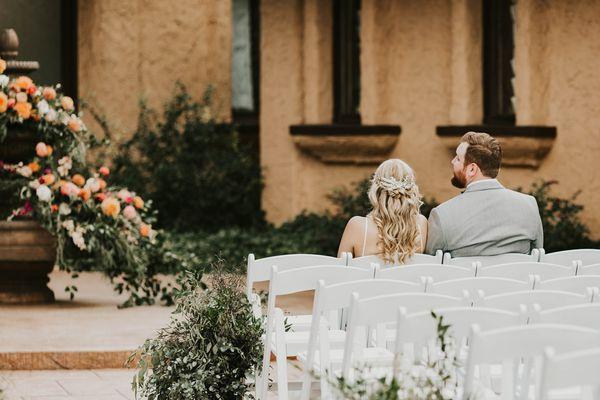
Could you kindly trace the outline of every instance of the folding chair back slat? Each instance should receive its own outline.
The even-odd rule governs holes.
[[[477,306],[500,309],[516,312],[520,311],[520,306],[524,305],[531,311],[535,303],[543,309],[548,309],[562,307],[566,305],[572,305],[590,303],[591,301],[590,297],[569,292],[544,290],[533,290],[531,291],[523,291],[490,296],[486,296],[478,301]]]
[[[386,263],[379,257],[375,255],[364,256],[355,258],[349,257],[348,260],[348,265],[358,267],[368,267],[372,263],[378,264],[382,268],[389,268],[400,265]],[[439,249],[435,255],[422,254],[418,253],[414,254],[410,259],[406,261],[403,265],[426,264],[442,264],[443,252]]]
[[[555,290],[566,291],[585,295],[589,295],[589,291],[600,288],[600,275],[579,275],[577,276],[572,276],[568,277],[551,279],[538,282],[534,285],[536,289],[545,290]]]
[[[576,271],[576,266],[572,266],[568,267],[559,265],[534,262],[516,262],[514,263],[502,264],[478,268],[477,273],[477,277],[498,277],[514,279],[529,282],[529,275],[534,275],[539,276],[540,280],[545,280],[569,276],[574,276]]]
[[[531,254],[512,253],[490,256],[459,257],[452,257],[450,253],[445,253],[444,256],[443,264],[454,265],[469,268],[474,268],[472,264],[476,263],[480,266],[484,267],[494,265],[518,262],[539,262],[540,251],[537,249],[533,249]]]
[[[556,355],[555,351],[553,347],[548,347],[545,351],[541,366],[540,381],[537,386],[537,399],[541,400],[545,400],[549,399],[549,392],[554,389],[559,389],[568,388],[576,386],[584,386],[582,392],[589,396],[581,398],[596,399],[600,398],[600,355],[600,347],[593,349],[587,349]]]
[[[583,266],[600,263],[600,250],[596,249],[576,249],[574,250],[568,250],[550,253],[541,252],[540,261],[542,262],[570,266],[575,261],[580,261]]]
[[[472,277],[445,281],[441,282],[428,282],[427,287],[427,292],[442,294],[455,297],[462,296],[464,291],[467,291],[470,299],[475,300],[480,292],[487,296],[512,292],[529,290],[533,289],[533,279],[529,282],[525,282],[513,279],[492,277]]]
[[[590,303],[588,304],[583,304],[573,305],[545,310],[541,310],[535,320],[540,323],[548,323],[565,324],[583,326],[595,329],[600,330],[600,303]]]
[[[434,281],[439,282],[454,279],[474,277],[474,271],[466,268],[454,266],[449,266],[438,264],[419,264],[376,269],[375,277],[379,279],[390,279],[417,282],[421,282],[423,278],[431,277]]]

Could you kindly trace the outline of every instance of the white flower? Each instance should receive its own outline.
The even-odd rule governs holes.
[[[29,177],[32,175],[32,171],[30,167],[26,166],[25,166],[18,168],[17,171],[19,174],[25,177]]]
[[[54,122],[58,118],[58,114],[56,110],[52,109],[49,109],[44,117],[47,122]]]
[[[71,212],[71,210],[68,204],[66,203],[61,203],[59,206],[59,214],[62,215],[69,215]]]
[[[57,170],[60,176],[66,176],[69,172],[72,167],[72,161],[70,157],[66,156],[61,158],[58,162],[59,166]]]
[[[40,200],[46,202],[50,201],[52,194],[51,190],[45,185],[40,185],[36,190],[37,195]]]
[[[78,228],[73,232],[71,236],[74,244],[81,250],[85,250],[86,246],[83,234],[85,233],[85,230],[80,227],[76,227]]]
[[[92,192],[96,192],[100,190],[100,183],[97,179],[93,178],[88,178],[84,186],[84,188],[88,189]]]
[[[39,181],[36,179],[29,182],[29,187],[33,189],[38,189],[38,188],[40,185]]]
[[[43,116],[48,113],[50,109],[49,105],[46,100],[42,100],[37,103],[37,108],[39,112],[40,115]]]
[[[69,233],[73,231],[74,229],[74,221],[72,220],[67,220],[62,223],[62,227],[66,229]]]
[[[7,86],[9,82],[9,77],[6,75],[0,74],[0,88],[3,88]]]

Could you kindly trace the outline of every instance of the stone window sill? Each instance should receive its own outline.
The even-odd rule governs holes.
[[[330,125],[290,125],[290,133],[296,145],[303,151],[315,157],[325,163],[342,164],[377,164],[387,159],[397,142],[402,128],[398,125],[353,125],[334,124]]]
[[[439,136],[450,151],[454,153],[460,138],[463,134],[470,131],[483,132],[489,133],[500,141],[503,152],[503,156],[502,165],[510,167],[533,168],[538,168],[542,161],[552,148],[556,137],[557,132],[556,127],[544,126],[512,126],[490,125],[465,125],[461,126],[437,126],[437,135]]]

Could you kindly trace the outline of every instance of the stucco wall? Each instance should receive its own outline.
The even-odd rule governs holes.
[[[199,98],[207,85],[212,84],[216,90],[215,103],[218,115],[229,119],[231,90],[230,76],[231,40],[231,1],[184,0],[173,2],[130,0],[88,0],[78,2],[79,23],[79,97],[88,101],[105,114],[120,139],[135,128],[140,97],[145,96],[152,107],[159,107],[172,96],[175,83],[179,79],[195,97]],[[91,124],[91,119],[86,117],[86,123]]]
[[[403,128],[398,143],[390,156],[405,159],[415,170],[424,195],[443,201],[459,193],[450,184],[450,152],[436,135],[436,126],[474,124],[482,123],[481,0],[363,0],[361,15],[361,98],[360,111],[364,124],[398,124]],[[498,176],[507,187],[528,186],[538,178],[560,180],[556,193],[565,196],[582,189],[579,199],[586,208],[584,216],[596,237],[600,236],[600,212],[596,205],[600,200],[600,176],[594,172],[600,165],[600,77],[597,73],[597,61],[600,57],[600,42],[594,39],[600,36],[600,3],[592,0],[573,2],[551,2],[544,0],[518,0],[515,45],[517,124],[557,126],[558,136],[551,151],[538,169],[505,167]],[[326,194],[336,187],[349,184],[369,175],[376,167],[325,164],[295,148],[289,133],[289,125],[303,123],[327,123],[331,121],[331,102],[325,95],[333,89],[322,68],[329,62],[331,39],[327,40],[330,3],[321,5],[318,19],[314,14],[314,1],[271,1],[262,2],[261,151],[266,180],[263,199],[268,218],[278,223],[304,209],[319,210],[329,207]],[[315,35],[315,20],[321,23],[320,35]],[[318,104],[313,98],[326,99]]]

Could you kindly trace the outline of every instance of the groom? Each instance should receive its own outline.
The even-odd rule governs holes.
[[[497,255],[507,253],[528,253],[534,248],[541,248],[543,244],[543,231],[537,203],[534,197],[504,188],[496,179],[501,165],[502,150],[497,140],[486,133],[468,132],[461,139],[452,162],[453,173],[452,184],[458,188],[465,189],[461,194],[433,209],[429,218],[429,231],[426,252],[432,254],[439,249],[451,253],[452,257]]]

